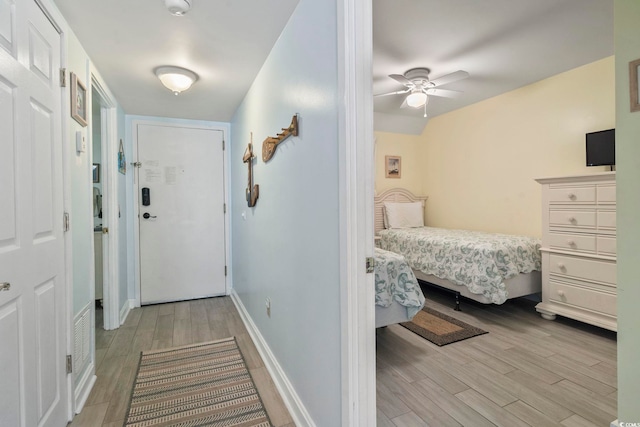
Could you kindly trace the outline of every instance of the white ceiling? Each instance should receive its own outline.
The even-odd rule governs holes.
[[[458,99],[430,97],[427,112],[430,118],[529,84],[570,69],[613,55],[613,0],[373,0],[373,37],[374,55],[373,73],[374,95],[402,89],[402,85],[389,78],[388,74],[402,74],[409,69],[417,67],[431,68],[431,79],[459,70],[470,72],[470,78],[441,87],[464,92]],[[427,119],[423,119],[424,109],[399,108],[403,101],[403,95],[374,98],[376,129],[410,133],[421,133]]]
[[[193,8],[183,17],[172,16],[165,7],[163,0],[54,0],[116,98],[128,114],[196,119],[229,122],[294,10],[299,0],[242,1],[234,0],[192,0]],[[163,87],[153,71],[160,65],[173,65],[190,69],[199,75],[199,79],[191,89],[176,96]]]
[[[130,114],[222,121],[229,121],[246,93],[299,0],[279,0],[246,2],[235,0],[194,0],[192,9],[185,17],[174,17],[165,9],[163,0],[54,0],[125,111]],[[613,54],[613,0],[373,0],[373,30],[374,61],[373,68],[374,94],[402,89],[401,85],[389,78],[388,74],[401,74],[413,67],[429,67],[432,79],[461,69],[469,72],[471,77],[442,87],[465,92],[457,99],[431,97],[427,109],[430,118]],[[399,108],[403,100],[402,95],[374,98],[376,129],[419,134],[426,123],[422,109]],[[189,90],[176,97],[162,86],[152,70],[160,65],[175,65],[190,69],[199,74],[199,81]]]

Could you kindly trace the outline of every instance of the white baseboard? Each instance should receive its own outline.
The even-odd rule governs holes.
[[[94,373],[94,368],[92,363],[85,371],[85,373],[82,378],[79,382],[75,389],[74,397],[75,403],[74,407],[75,409],[75,413],[78,414],[82,411],[83,407],[87,400],[97,379],[96,375]]]
[[[131,299],[130,299],[126,301],[125,302],[120,311],[120,325],[123,325],[131,309],[135,307],[135,300]]]
[[[268,371],[286,406],[290,413],[295,425],[299,427],[315,427],[315,424],[303,404],[289,380],[250,316],[236,292],[232,288],[231,293],[231,297],[259,353],[263,360]]]

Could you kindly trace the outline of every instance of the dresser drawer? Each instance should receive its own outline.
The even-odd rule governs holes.
[[[614,203],[615,205],[616,199],[616,189],[615,185],[598,185],[597,190],[597,199],[598,203]]]
[[[591,228],[595,229],[597,222],[596,210],[565,210],[551,209],[549,213],[549,226],[584,228]]]
[[[596,236],[592,235],[580,235],[561,233],[549,232],[549,246],[554,248],[592,253],[596,253]]]
[[[616,263],[612,261],[597,260],[593,259],[558,255],[556,254],[549,254],[549,270],[551,274],[569,277],[573,278],[589,280],[614,285],[616,284]]]
[[[596,188],[594,184],[590,186],[572,187],[557,187],[549,189],[549,199],[550,203],[593,203],[596,201]]]
[[[601,255],[610,256],[617,256],[616,245],[616,238],[612,237],[598,236],[597,239],[597,253]]]
[[[598,229],[605,230],[615,231],[616,227],[616,211],[597,211],[597,219]]]
[[[554,281],[549,281],[549,292],[548,299],[554,302],[582,308],[602,313],[616,317],[616,296],[614,293],[602,292],[598,290],[574,286]]]

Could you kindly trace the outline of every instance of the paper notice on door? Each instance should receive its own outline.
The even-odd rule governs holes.
[[[156,183],[161,182],[162,176],[162,171],[160,168],[150,167],[145,167],[144,170],[144,181],[148,183]]]
[[[177,168],[174,166],[167,166],[163,169],[165,169],[165,184],[170,185],[175,185],[177,181]]]

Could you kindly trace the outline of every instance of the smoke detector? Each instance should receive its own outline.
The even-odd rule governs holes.
[[[165,5],[171,14],[175,16],[182,16],[187,13],[190,9],[192,5],[192,0],[165,0]]]

